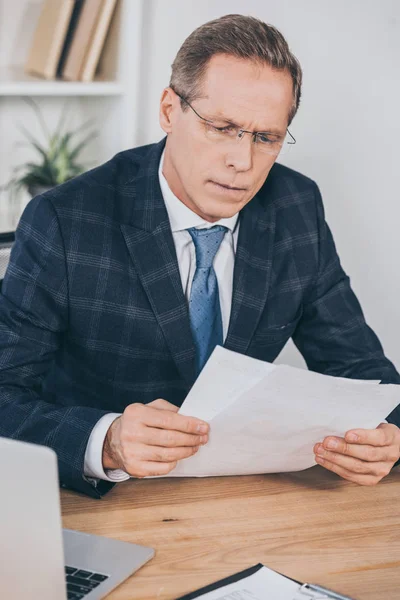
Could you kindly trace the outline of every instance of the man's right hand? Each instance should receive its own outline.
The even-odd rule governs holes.
[[[166,475],[175,468],[179,460],[190,457],[196,453],[200,446],[206,444],[208,440],[209,425],[205,422],[193,417],[189,417],[177,414],[178,407],[162,399],[158,399],[146,405],[137,403],[127,406],[123,414],[114,421],[108,430],[103,449],[103,469],[121,469],[133,477],[142,478],[148,476]]]

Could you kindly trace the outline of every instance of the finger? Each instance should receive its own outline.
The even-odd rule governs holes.
[[[327,436],[322,443],[325,448],[331,450],[345,454],[350,453],[350,445],[368,445],[376,447],[383,447],[391,443],[391,438],[389,442],[387,433],[381,429],[367,430],[360,430],[351,430],[345,433],[345,437]]]
[[[172,471],[176,466],[177,462],[166,463],[164,462],[155,462],[148,461],[141,463],[141,466],[132,473],[128,472],[131,476],[138,478],[142,478],[150,476],[159,476],[166,475]]]
[[[350,443],[359,444],[366,444],[374,446],[384,446],[390,444],[395,437],[397,427],[391,424],[383,424],[375,429],[357,429],[349,430],[345,435],[345,440]]]
[[[369,486],[376,485],[379,481],[381,479],[372,475],[364,474],[359,474],[349,471],[341,466],[321,458],[317,456],[316,459],[317,463],[329,470],[335,473],[344,479],[361,485],[365,485]]]
[[[140,450],[140,454],[135,457],[141,461],[168,462],[168,463],[178,461],[192,456],[197,453],[199,447],[187,447],[165,448],[158,446],[149,446],[143,445]]]
[[[180,408],[169,402],[164,399],[157,399],[147,404],[146,406],[151,406],[158,409],[163,410],[169,410],[173,412],[178,412],[179,409]]]
[[[375,476],[383,477],[389,473],[392,463],[384,462],[369,462],[341,454],[328,451],[321,447],[317,452],[316,457],[337,465],[351,472],[358,474],[371,474]]]
[[[196,434],[207,434],[209,430],[209,424],[194,417],[189,417],[174,413],[168,410],[161,410],[146,406],[141,412],[141,421],[147,426],[178,431],[185,433]]]
[[[173,447],[188,447],[204,445],[208,442],[208,435],[202,435],[188,434],[172,430],[167,430],[146,426],[139,429],[136,437],[137,441],[148,445],[166,447],[168,448]]]
[[[379,447],[368,445],[349,444],[342,438],[326,438],[322,444],[316,444],[314,448],[314,452],[319,453],[323,456],[322,449],[352,457],[369,462],[397,462],[399,452],[397,447],[393,445],[389,446]]]

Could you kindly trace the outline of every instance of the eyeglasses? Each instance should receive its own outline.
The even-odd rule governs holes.
[[[225,126],[217,126],[215,122],[209,119],[202,117],[186,99],[186,98],[176,92],[175,93],[189,107],[204,124],[206,136],[209,140],[218,143],[231,142],[234,140],[241,140],[245,133],[252,135],[252,140],[257,150],[265,154],[276,156],[292,145],[297,142],[287,128],[287,136],[283,136],[268,132],[257,132],[244,130],[238,126],[231,123]]]

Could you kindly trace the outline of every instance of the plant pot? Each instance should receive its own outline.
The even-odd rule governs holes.
[[[29,186],[28,191],[32,198],[36,196],[44,193],[50,190],[54,186],[50,186],[32,185],[34,186]]]

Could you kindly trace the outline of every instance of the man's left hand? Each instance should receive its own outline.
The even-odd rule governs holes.
[[[361,485],[375,485],[390,472],[395,462],[400,458],[400,429],[392,424],[382,423],[374,430],[358,429],[351,430],[346,433],[344,438],[331,436],[326,437],[323,441],[314,446],[315,459],[317,463],[334,472],[343,478]]]

